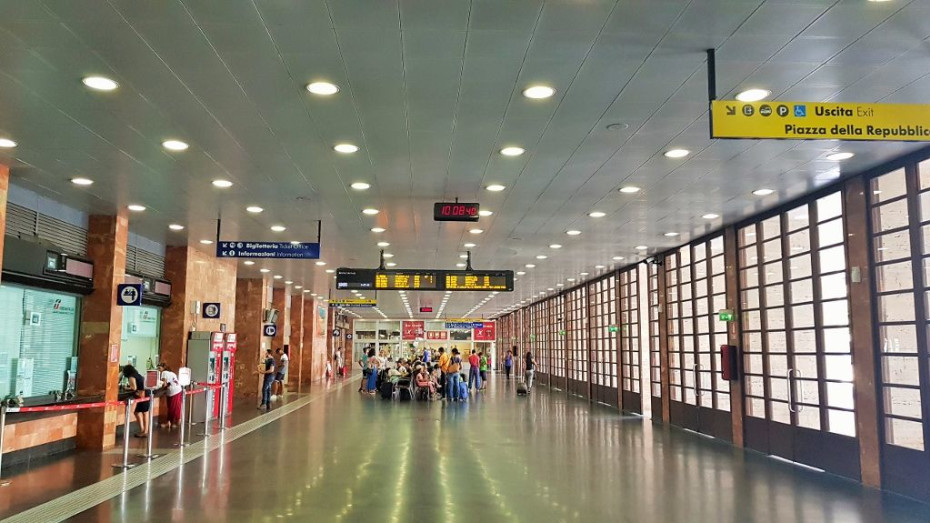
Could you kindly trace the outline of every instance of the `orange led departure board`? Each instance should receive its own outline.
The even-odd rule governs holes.
[[[495,271],[433,270],[406,269],[390,270],[339,268],[336,274],[336,289],[408,290],[423,290],[430,291],[441,290],[464,291],[499,291],[508,292],[513,290],[514,271]]]
[[[445,290],[452,290],[493,291],[505,291],[509,290],[506,274],[485,272],[467,272],[445,273]]]
[[[376,271],[375,275],[374,288],[387,290],[391,289],[410,290],[437,290],[437,273],[426,271],[419,272],[403,271]]]

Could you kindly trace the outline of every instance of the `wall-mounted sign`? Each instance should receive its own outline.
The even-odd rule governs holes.
[[[353,339],[353,335],[351,333],[347,333],[346,336],[346,340],[351,340]]]
[[[478,341],[493,341],[496,339],[495,328],[495,323],[491,322],[480,322],[481,327],[478,327],[476,322],[474,329],[473,340]]]
[[[478,329],[483,328],[485,322],[446,322],[443,326],[447,329]]]
[[[318,259],[320,255],[320,243],[268,242],[240,241],[221,241],[217,243],[216,254],[217,258],[257,258],[280,259]]]
[[[514,271],[421,270],[417,269],[404,269],[390,270],[338,268],[336,274],[336,289],[416,290],[492,291],[513,291]]]
[[[208,319],[218,319],[221,314],[221,304],[217,302],[208,302],[203,304],[202,313],[202,317]]]
[[[333,337],[339,337],[341,333],[340,329],[339,328],[335,328],[334,330],[333,328]]]
[[[275,337],[277,333],[277,328],[275,324],[265,324],[263,327],[263,335],[266,337]]]
[[[149,390],[156,389],[158,386],[160,378],[159,371],[155,370],[147,370],[144,379],[144,388]]]
[[[448,340],[448,331],[426,331],[426,340]]]
[[[180,386],[185,387],[191,384],[191,369],[187,367],[182,367],[178,369],[178,382]]]
[[[334,307],[375,307],[377,304],[377,300],[373,299],[367,299],[349,298],[347,299],[330,299],[329,306]]]
[[[609,332],[611,333],[615,333],[619,332],[619,330],[618,326],[614,325],[610,325],[608,328]]]
[[[891,141],[930,141],[930,105],[915,105],[868,103],[827,103],[778,101],[749,103],[729,100],[716,100],[711,103],[712,138],[736,138],[826,140]]]
[[[424,321],[402,321],[402,340],[412,340],[421,339],[424,337],[425,329],[425,325]]]
[[[420,307],[419,310],[420,313],[432,313],[433,311],[433,307]]]
[[[117,290],[117,305],[122,306],[139,306],[142,304],[143,288],[142,284],[119,284]]]
[[[723,309],[718,312],[718,317],[719,321],[724,322],[730,322],[734,321],[735,315],[733,310]]]

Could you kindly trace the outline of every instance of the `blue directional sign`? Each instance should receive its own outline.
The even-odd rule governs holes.
[[[483,322],[445,322],[445,329],[464,329],[483,328]]]
[[[272,337],[276,336],[277,328],[275,324],[265,324],[263,328],[263,332],[264,336],[268,337]]]
[[[208,319],[216,319],[220,318],[221,312],[221,303],[213,302],[208,302],[203,304],[202,314],[203,318]]]
[[[318,259],[320,255],[320,243],[284,242],[225,241],[220,241],[217,245],[216,254],[217,258],[258,258],[281,259]]]
[[[143,286],[142,284],[119,284],[117,291],[117,306],[139,306],[142,304]]]

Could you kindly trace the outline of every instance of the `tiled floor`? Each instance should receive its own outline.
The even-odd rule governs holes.
[[[866,489],[852,482],[789,465],[676,429],[669,429],[539,387],[530,397],[516,397],[512,382],[495,380],[488,391],[463,404],[389,402],[356,393],[354,383],[337,389],[304,407],[183,466],[77,516],[75,521],[323,521],[495,522],[499,521],[670,522],[930,522],[930,506]]]

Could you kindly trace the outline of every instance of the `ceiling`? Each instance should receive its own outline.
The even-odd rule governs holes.
[[[705,48],[717,48],[718,95],[725,99],[750,86],[770,89],[775,100],[921,103],[930,91],[930,0],[888,2],[759,0],[495,0],[165,1],[114,0],[91,2],[0,1],[0,134],[18,141],[16,149],[0,149],[0,162],[13,165],[13,182],[82,211],[104,213],[134,202],[148,208],[131,216],[131,231],[173,246],[213,238],[221,216],[223,239],[314,241],[321,219],[323,268],[310,261],[277,261],[240,267],[240,276],[257,277],[259,266],[328,296],[333,278],[323,270],[340,266],[372,267],[378,264],[378,241],[388,241],[398,268],[453,268],[471,240],[475,268],[526,270],[513,293],[499,293],[474,313],[488,315],[584,272],[639,260],[637,244],[658,252],[917,148],[914,144],[728,140],[708,139]],[[432,202],[457,198],[479,202],[494,215],[480,219],[481,234],[468,234],[473,224],[432,222]],[[456,293],[444,315],[458,317],[486,298],[486,293]],[[116,79],[120,88],[107,94],[86,89],[80,81],[90,74]],[[396,292],[380,293],[380,309],[390,317],[407,317]],[[543,101],[524,98],[521,90],[536,83],[554,86],[556,95]],[[328,98],[307,93],[306,83],[322,80],[337,84],[341,91]],[[160,142],[173,137],[191,144],[187,152],[165,152]],[[411,293],[413,308],[421,300],[437,307],[443,295]],[[338,154],[331,147],[345,140],[361,147],[355,155]],[[667,159],[662,153],[675,146],[693,151],[686,159]],[[833,151],[853,151],[857,156],[838,164],[825,158]],[[497,152],[510,144],[527,149],[521,157],[504,157]],[[75,175],[95,180],[89,188],[70,184]],[[750,194],[763,186],[777,191],[764,199]],[[219,190],[209,183],[220,177],[235,184]],[[366,192],[349,188],[357,180],[372,184]],[[482,189],[493,182],[507,186],[497,194]],[[622,185],[640,186],[639,194],[619,193]],[[367,206],[381,210],[374,218],[359,212]],[[184,232],[168,231],[170,222],[186,225]],[[265,208],[262,214],[246,213],[248,204]],[[287,232],[270,232],[272,224],[285,224]],[[602,219],[587,216],[593,209],[607,214]]]

